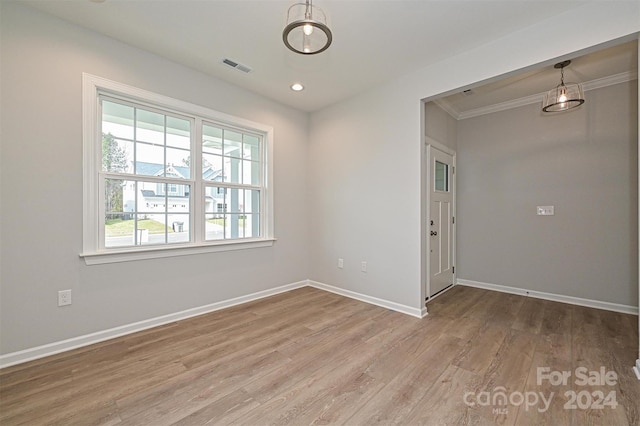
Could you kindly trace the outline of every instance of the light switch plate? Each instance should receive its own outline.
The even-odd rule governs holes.
[[[551,216],[554,215],[554,206],[537,206],[537,215],[547,216]]]

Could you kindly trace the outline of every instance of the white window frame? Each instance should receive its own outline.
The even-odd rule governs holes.
[[[89,74],[83,73],[83,225],[83,250],[80,255],[88,265],[129,261],[272,246],[275,240],[274,233],[273,196],[273,127],[223,113],[207,108]],[[194,173],[193,179],[185,182],[191,182],[193,186],[191,198],[191,243],[105,248],[100,246],[102,229],[100,200],[99,175],[102,165],[102,153],[96,141],[100,140],[99,94],[117,97],[184,115],[196,116],[198,122],[207,121],[259,134],[262,138],[261,159],[263,165],[262,175],[260,237],[222,240],[204,240],[204,195],[206,182]],[[202,126],[194,125],[191,151],[196,160],[192,170],[199,170],[198,165],[201,161],[202,147]],[[149,176],[139,176],[145,179]]]

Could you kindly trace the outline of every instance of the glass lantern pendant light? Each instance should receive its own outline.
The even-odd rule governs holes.
[[[328,48],[332,41],[332,34],[326,23],[326,16],[320,8],[314,7],[311,0],[306,0],[306,3],[296,3],[289,8],[287,15],[287,24],[283,32],[283,40],[285,45],[294,52],[305,55],[312,55],[322,52]]]
[[[546,94],[543,109],[544,112],[562,112],[582,105],[585,101],[582,87],[576,83],[564,83],[564,67],[568,66],[572,61],[567,60],[556,64],[553,67],[561,70],[561,80],[560,84]]]

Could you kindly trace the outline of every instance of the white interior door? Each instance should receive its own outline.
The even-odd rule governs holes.
[[[453,156],[430,145],[428,150],[429,172],[429,221],[428,225],[429,255],[429,267],[428,297],[431,297],[452,284],[454,279],[454,267],[453,263],[454,255],[454,212],[453,208],[454,198],[454,163]]]

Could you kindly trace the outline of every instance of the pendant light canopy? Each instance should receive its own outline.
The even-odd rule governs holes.
[[[322,10],[313,6],[312,0],[306,0],[306,3],[296,3],[289,8],[287,15],[287,24],[283,32],[283,40],[285,45],[291,50],[297,53],[307,55],[312,55],[322,52],[328,48],[332,41],[332,34],[327,25],[326,16]]]
[[[575,108],[585,103],[583,90],[580,84],[574,83],[564,83],[564,67],[568,66],[572,61],[568,60],[556,64],[553,67],[561,70],[561,81],[559,85],[549,91],[545,97],[543,109],[544,112],[560,112]]]

